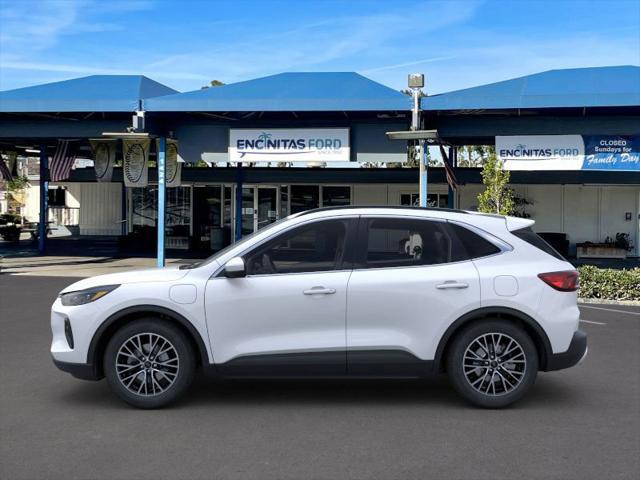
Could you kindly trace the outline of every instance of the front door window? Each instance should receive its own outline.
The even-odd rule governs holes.
[[[348,224],[349,220],[328,220],[305,225],[283,234],[274,240],[248,254],[245,259],[248,275],[255,275],[330,271],[343,268],[343,262]]]

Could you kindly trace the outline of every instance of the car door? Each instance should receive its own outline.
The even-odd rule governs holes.
[[[281,233],[243,255],[247,276],[240,278],[217,277],[208,281],[205,300],[207,323],[215,361],[218,369],[224,374],[235,376],[276,376],[343,375],[346,371],[346,292],[352,264],[346,248],[355,232],[355,218],[335,218],[308,222]]]
[[[449,325],[464,313],[480,306],[480,288],[477,270],[470,260],[459,261],[464,257],[459,254],[462,247],[450,231],[447,222],[417,217],[362,217],[360,223],[354,269],[349,282],[347,312],[347,345],[348,373],[356,375],[419,375],[426,372],[434,355],[439,339]]]

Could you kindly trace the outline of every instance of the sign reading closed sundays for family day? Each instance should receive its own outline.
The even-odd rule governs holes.
[[[320,129],[230,129],[230,139],[228,152],[230,162],[324,162],[350,161],[349,128],[322,128]]]
[[[541,135],[537,136],[496,136],[496,153],[503,162],[506,170],[603,170],[640,171],[640,136],[591,135],[587,136],[575,135]]]

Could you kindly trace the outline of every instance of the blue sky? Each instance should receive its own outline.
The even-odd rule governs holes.
[[[640,64],[640,0],[578,1],[528,1],[524,0],[448,1],[304,1],[198,1],[140,0],[120,1],[66,0],[60,1],[0,0],[0,90],[8,89],[93,74],[143,74],[182,91],[198,89],[213,78],[229,83],[286,71],[356,71],[399,90],[405,86],[407,73],[418,71],[427,74],[427,92],[433,94],[557,68],[627,64]]]

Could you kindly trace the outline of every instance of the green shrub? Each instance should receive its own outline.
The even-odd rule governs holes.
[[[580,283],[579,296],[583,298],[593,298],[611,300],[640,300],[640,268],[626,269],[619,270],[611,269],[601,269],[594,266],[585,265],[578,268],[580,275]]]

